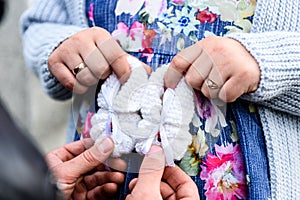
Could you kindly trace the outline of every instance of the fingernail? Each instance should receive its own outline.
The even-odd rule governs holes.
[[[163,149],[159,146],[154,145],[152,146],[151,147],[149,151],[146,155],[147,157],[151,158],[155,158],[159,160],[163,159],[162,158],[164,159],[164,154]]]
[[[148,154],[153,154],[157,152],[162,151],[162,148],[159,146],[154,145],[152,146],[151,147],[148,153],[146,154],[150,155]]]
[[[131,71],[130,71],[126,72],[126,73],[122,75],[123,76],[119,78],[120,83],[123,84],[126,82],[127,82],[127,81],[129,78],[131,74]]]
[[[109,138],[104,138],[102,141],[97,144],[98,150],[102,153],[106,153],[110,152],[113,148],[113,141]]]
[[[166,87],[174,89],[176,87],[182,76],[182,74],[172,67],[169,67],[165,75],[164,79],[165,85]]]

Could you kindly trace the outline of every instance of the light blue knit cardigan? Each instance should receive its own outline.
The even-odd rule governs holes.
[[[247,34],[243,33],[236,33],[228,36],[241,42],[258,62],[261,70],[261,79],[258,90],[255,92],[241,97],[257,104],[262,124],[267,147],[267,151],[270,170],[271,186],[272,199],[300,199],[300,0],[258,0],[251,33]],[[41,0],[31,5],[33,6],[22,15],[21,20],[23,38],[24,54],[26,64],[38,76],[45,91],[52,97],[58,99],[66,99],[71,97],[71,92],[61,86],[48,70],[47,63],[48,56],[59,43],[71,35],[83,29],[88,28],[87,20],[85,14],[85,0]]]

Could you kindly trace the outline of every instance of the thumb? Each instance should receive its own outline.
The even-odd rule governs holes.
[[[84,174],[92,170],[100,164],[105,162],[111,154],[113,150],[114,146],[113,140],[109,138],[105,138],[98,142],[94,145],[94,146],[89,149],[88,149],[76,157],[64,163],[63,162],[64,167],[68,172],[72,174],[73,177],[79,177]]]
[[[147,191],[153,190],[153,192],[157,192],[159,191],[161,179],[164,171],[165,165],[165,158],[164,153],[161,147],[157,146],[152,146],[150,150],[143,160],[143,161],[140,168],[138,178],[136,183],[132,182],[130,187],[139,190],[137,191],[142,191],[145,189],[145,185],[151,187],[146,189],[149,190]]]

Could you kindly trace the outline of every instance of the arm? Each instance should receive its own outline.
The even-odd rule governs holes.
[[[84,11],[84,0],[74,1],[46,0],[35,1],[28,10],[24,12],[20,19],[23,42],[23,48],[25,63],[38,77],[44,89],[51,97],[63,100],[71,97],[71,92],[61,85],[54,76],[52,76],[48,69],[48,57],[57,46],[68,37],[88,27],[83,11]]]
[[[44,87],[54,98],[63,99],[70,97],[72,91],[79,94],[85,93],[89,87],[97,84],[100,79],[105,79],[111,72],[110,67],[115,68],[119,68],[123,70],[123,74],[130,73],[130,68],[126,58],[127,54],[123,51],[119,45],[112,37],[109,32],[104,29],[99,27],[85,28],[84,21],[80,22],[76,22],[76,18],[83,20],[84,16],[80,18],[80,14],[84,9],[79,6],[80,1],[72,1],[59,6],[64,2],[48,3],[43,3],[41,0],[39,6],[31,16],[37,16],[41,12],[41,16],[33,19],[29,28],[24,30],[24,38],[25,47],[31,48],[36,45],[35,49],[25,49],[25,54],[34,52],[39,54],[35,56],[37,59],[32,59],[35,66],[33,68],[39,76]],[[34,19],[42,19],[45,17],[49,21],[42,20],[38,24]],[[38,41],[31,40],[34,35]],[[118,77],[122,81],[124,77]],[[51,16],[55,16],[52,21]],[[65,14],[59,12],[64,12],[65,9]],[[33,56],[26,56],[31,58]],[[28,39],[26,38],[28,33]],[[31,17],[26,18],[31,19]]]
[[[300,54],[300,32],[283,32],[277,31],[275,32],[254,33],[246,34],[232,34],[228,36],[237,40],[245,47],[258,63],[260,68],[260,80],[258,88],[255,92],[244,94],[241,98],[261,104],[299,116],[300,104],[300,62],[299,58]]]
[[[214,36],[208,37],[183,50],[174,57],[168,70],[165,77],[165,83],[167,87],[175,87],[182,73],[185,73],[185,78],[188,84],[200,91],[208,98],[219,98],[226,102],[232,102],[241,97],[256,103],[266,105],[275,109],[284,111],[295,115],[299,115],[300,105],[299,101],[300,97],[300,89],[299,85],[300,75],[300,63],[298,58],[300,53],[300,34],[289,32],[264,32],[266,33],[252,34],[243,33],[230,35],[227,37],[218,37]],[[232,38],[240,36],[240,40],[244,38],[244,43],[239,42],[239,40]]]
[[[226,36],[237,41],[240,45],[239,49],[243,52],[247,51],[250,56],[241,58],[240,56],[236,58],[229,52],[224,58],[231,58],[232,63],[237,69],[241,64],[246,67],[249,66],[248,61],[255,60],[259,68],[260,73],[259,78],[259,82],[256,87],[247,87],[251,84],[246,85],[237,97],[242,96],[242,98],[277,109],[299,116],[300,105],[299,104],[299,93],[300,62],[299,58],[300,48],[300,10],[293,5],[298,5],[298,1],[294,0],[282,0],[284,1],[275,0],[271,2],[266,0],[257,1],[256,9],[251,30],[251,33],[231,33]],[[236,82],[235,87],[245,83],[247,79],[242,78],[243,81]],[[193,62],[193,60],[186,59],[183,63],[187,66]],[[176,70],[180,72],[182,67],[175,67]],[[229,45],[226,50],[233,52]],[[179,76],[173,72],[173,77]],[[248,67],[248,71],[255,68]],[[180,64],[183,59],[178,59]],[[246,58],[248,60],[242,60]]]

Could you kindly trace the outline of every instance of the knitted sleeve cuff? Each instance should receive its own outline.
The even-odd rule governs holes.
[[[290,32],[266,32],[264,33],[234,33],[227,36],[240,42],[258,62],[261,72],[261,77],[258,89],[254,92],[243,95],[242,98],[252,101],[275,105],[279,103],[282,108],[286,105],[299,109],[300,87],[300,62],[299,58],[300,52],[300,33]],[[287,99],[288,95],[291,99]]]
[[[43,25],[39,24],[32,24],[29,29],[25,32],[23,36],[24,54],[25,62],[28,68],[30,68],[39,78],[42,86],[45,92],[51,97],[60,100],[64,100],[70,98],[72,95],[72,93],[59,83],[59,81],[52,75],[48,69],[48,59],[50,55],[57,46],[63,41],[67,38],[76,33],[84,29],[83,27],[74,26],[70,25],[54,24],[49,23],[47,24],[44,23]],[[47,33],[51,30],[51,34]]]

